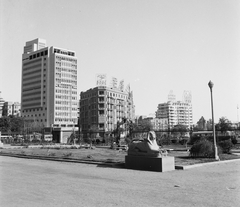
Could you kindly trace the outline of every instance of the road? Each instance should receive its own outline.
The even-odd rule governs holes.
[[[91,206],[125,206],[137,207],[156,206],[167,206],[180,207],[197,206],[209,207],[213,206],[222,207],[234,207],[240,206],[240,161],[205,166],[184,170],[177,170],[165,173],[132,170],[99,166],[88,164],[67,163],[61,162],[15,158],[0,156],[0,187],[0,206],[6,207],[21,206],[27,207],[64,206],[82,206],[86,207]]]

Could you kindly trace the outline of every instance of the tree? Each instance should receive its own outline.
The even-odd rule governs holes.
[[[197,130],[206,130],[206,121],[203,116],[202,116],[197,123],[197,128],[196,126]]]
[[[221,133],[225,132],[232,129],[231,128],[232,123],[225,117],[221,117],[219,120],[218,124],[216,124],[216,129],[221,131]]]
[[[171,130],[174,134],[178,136],[178,135],[183,136],[190,130],[186,127],[188,126],[182,125],[178,124],[180,125],[175,125]]]
[[[97,125],[95,123],[93,126],[92,124],[89,130],[90,140],[90,146],[92,149],[92,142],[95,137],[96,139],[96,135],[99,131],[99,129]]]
[[[212,119],[209,119],[206,124],[207,131],[208,130],[212,130]]]
[[[153,126],[150,120],[151,119],[139,119],[137,127],[137,130],[142,131],[148,131],[153,130]]]
[[[23,127],[24,123],[24,119],[20,117],[9,116],[5,116],[0,118],[0,131],[5,132],[7,132],[9,134],[13,133],[13,132],[21,134],[22,132]]]

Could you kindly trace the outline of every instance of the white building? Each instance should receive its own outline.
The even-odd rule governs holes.
[[[156,112],[156,118],[162,119],[164,124],[165,129],[170,128],[171,128],[176,125],[184,125],[190,128],[193,124],[192,109],[191,98],[191,94],[189,93],[184,92],[184,94],[183,101],[176,101],[175,99],[171,99],[171,100],[165,103],[162,103],[158,105],[158,108]],[[166,123],[167,120],[167,125]]]
[[[54,139],[58,142],[66,142],[71,133],[74,129],[77,122],[78,112],[77,89],[77,58],[74,51],[51,46],[50,48],[46,44],[46,40],[38,39],[40,38],[27,42],[24,48],[24,52],[22,56],[22,77],[21,100],[21,109],[22,117],[40,123],[45,127],[53,127]]]

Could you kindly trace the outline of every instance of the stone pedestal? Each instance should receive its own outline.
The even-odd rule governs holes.
[[[125,155],[125,167],[130,169],[143,170],[152,171],[163,172],[175,170],[175,161],[174,157],[167,156],[165,157],[153,157],[135,156],[131,156],[127,155],[126,157]]]

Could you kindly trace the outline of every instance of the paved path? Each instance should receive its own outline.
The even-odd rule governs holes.
[[[82,206],[86,207],[91,206],[129,206],[133,207],[160,206],[173,206],[180,207],[197,206],[209,207],[213,206],[222,207],[235,207],[240,206],[240,161],[212,165],[194,168],[183,171],[179,170],[163,173],[132,170],[117,168],[102,167],[94,165],[58,162],[39,160],[33,160],[0,156],[0,206],[8,207],[17,206],[31,207],[60,206]]]

